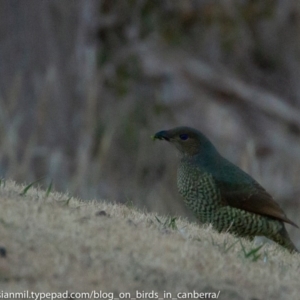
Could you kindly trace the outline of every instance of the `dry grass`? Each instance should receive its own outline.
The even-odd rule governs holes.
[[[7,250],[6,256],[0,258],[0,290],[7,292],[30,290],[35,292],[74,291],[85,291],[100,290],[113,293],[116,298],[120,292],[129,292],[135,298],[135,291],[156,291],[161,296],[164,291],[171,292],[175,299],[178,292],[208,292],[221,291],[219,299],[299,299],[299,273],[300,265],[299,254],[292,255],[275,245],[266,245],[258,252],[262,255],[256,259],[251,253],[248,258],[244,251],[248,253],[258,246],[243,240],[244,250],[237,239],[228,234],[217,234],[210,227],[204,228],[180,219],[173,219],[144,213],[127,206],[110,204],[103,202],[83,202],[67,195],[43,190],[32,187],[22,196],[25,186],[16,185],[13,181],[1,181],[0,198],[1,203],[0,224],[1,246]]]

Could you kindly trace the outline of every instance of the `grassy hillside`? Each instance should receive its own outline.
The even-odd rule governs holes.
[[[94,290],[112,293],[116,299],[121,292],[129,292],[134,299],[137,291],[156,292],[161,298],[164,291],[172,293],[172,298],[177,298],[177,293],[192,292],[220,292],[219,299],[299,299],[299,283],[300,255],[296,254],[292,255],[274,244],[266,245],[256,251],[258,245],[243,240],[239,240],[228,234],[218,234],[209,227],[202,227],[197,224],[191,224],[182,219],[158,216],[137,211],[133,207],[109,204],[104,202],[86,202],[73,198],[66,194],[54,193],[32,187],[27,190],[11,181],[1,181],[0,192],[0,248],[0,292],[23,292],[27,290],[37,292],[90,292]]]

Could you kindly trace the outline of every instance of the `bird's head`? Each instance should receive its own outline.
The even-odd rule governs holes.
[[[199,154],[204,154],[212,151],[216,151],[212,144],[202,133],[195,129],[188,127],[178,127],[173,129],[160,131],[155,134],[152,138],[154,140],[158,139],[161,140],[165,140],[173,144],[179,151],[182,155],[187,156],[193,156]]]

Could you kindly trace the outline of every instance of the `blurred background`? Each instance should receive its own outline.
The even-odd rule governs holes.
[[[151,141],[150,136],[160,130],[182,125],[195,127],[207,135],[223,155],[256,178],[277,200],[291,219],[300,225],[300,191],[299,187],[300,163],[300,1],[262,0],[188,0],[182,1],[162,0],[76,0],[70,1],[0,0],[0,176],[13,179],[20,183],[29,183],[46,175],[46,179],[39,183],[46,188],[53,181],[54,188],[86,200],[94,199],[125,203],[162,214],[176,215],[192,217],[183,205],[176,188],[176,151],[167,143]],[[300,244],[300,232],[288,226],[289,231],[299,248]]]

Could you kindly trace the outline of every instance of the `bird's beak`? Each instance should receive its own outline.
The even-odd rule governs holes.
[[[168,132],[166,131],[161,131],[157,132],[154,136],[150,137],[154,140],[156,140],[156,139],[169,141],[170,139],[168,135]]]

